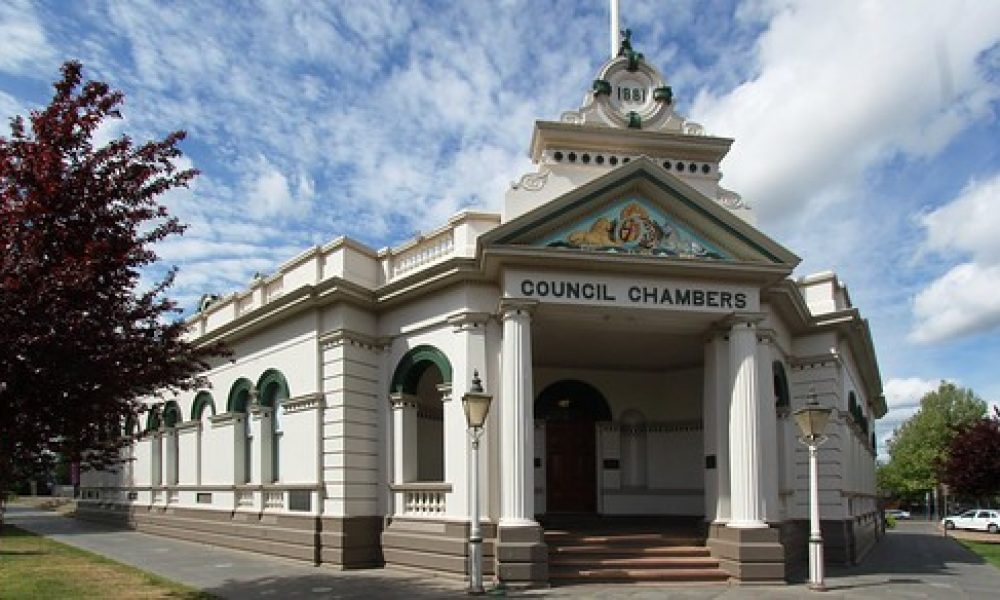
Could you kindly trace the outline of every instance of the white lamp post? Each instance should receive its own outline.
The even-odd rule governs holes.
[[[468,593],[477,595],[484,594],[482,562],[482,538],[479,514],[479,443],[492,398],[492,395],[485,394],[477,371],[475,371],[470,391],[463,395],[462,401],[472,442],[472,492],[469,541],[470,570],[470,581]]]
[[[818,492],[817,448],[828,439],[823,434],[833,409],[818,405],[815,390],[810,390],[808,404],[792,413],[802,433],[799,441],[809,447],[809,472],[810,526],[809,549],[809,588],[816,590],[825,590],[823,547],[820,524]]]

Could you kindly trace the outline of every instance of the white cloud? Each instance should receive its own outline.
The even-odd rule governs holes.
[[[26,0],[15,0],[0,4],[0,41],[0,70],[16,73],[34,74],[41,63],[48,63],[56,53],[47,40],[43,28],[34,11],[31,3]]]
[[[912,377],[910,378],[892,378],[886,381],[883,388],[889,410],[904,409],[918,407],[923,396],[939,387],[941,381]]]
[[[1000,276],[1000,213],[995,209],[1000,199],[1000,172],[988,180],[970,183],[956,199],[922,216],[919,220],[926,232],[926,239],[922,247],[923,252],[947,256],[955,254],[969,258],[929,283],[915,295],[913,302],[914,326],[908,337],[912,340],[925,343],[938,342],[966,335],[993,330],[1000,325]]]
[[[1000,97],[998,86],[983,79],[975,59],[1000,38],[1000,3],[940,2],[877,3],[859,0],[848,2],[772,2],[756,4],[755,11],[773,15],[755,50],[758,75],[724,95],[703,91],[693,105],[692,115],[713,131],[737,140],[725,163],[726,181],[756,205],[763,220],[801,214],[815,198],[856,187],[866,170],[900,153],[916,156],[932,156],[970,123],[989,114],[990,102]]]
[[[264,156],[259,156],[244,180],[245,200],[248,213],[251,217],[260,220],[274,218],[284,221],[303,220],[309,216],[314,192],[313,181],[305,174],[301,174],[292,181]]]
[[[914,341],[925,343],[939,342],[966,335],[993,330],[1000,325],[1000,295],[996,294],[1000,287],[1000,264],[985,266],[975,263],[965,263],[954,267],[942,276],[936,279],[916,295],[912,306],[916,323],[909,337]]]

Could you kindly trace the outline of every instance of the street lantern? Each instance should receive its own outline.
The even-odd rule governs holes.
[[[479,515],[479,444],[492,399],[491,395],[485,393],[477,370],[474,374],[471,389],[463,395],[462,401],[472,443],[472,491],[469,540],[470,580],[468,594],[484,594],[482,562],[482,536]]]
[[[809,472],[810,526],[809,549],[809,587],[814,590],[825,591],[824,574],[823,543],[821,534],[818,495],[817,448],[827,440],[824,433],[833,409],[818,404],[815,389],[810,389],[807,405],[796,410],[793,415],[802,433],[799,441],[809,447]]]

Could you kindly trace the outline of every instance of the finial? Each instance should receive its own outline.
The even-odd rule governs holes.
[[[481,381],[479,375],[478,370],[474,370],[474,376],[472,382],[472,386],[471,391],[474,393],[482,393],[484,392]]]

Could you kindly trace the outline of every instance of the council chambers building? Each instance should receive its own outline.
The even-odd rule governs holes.
[[[808,534],[808,453],[790,413],[812,397],[835,409],[819,454],[820,509],[828,562],[855,563],[880,536],[876,497],[874,421],[887,411],[869,328],[833,272],[791,279],[799,258],[756,228],[750,207],[720,184],[720,165],[733,140],[711,136],[675,112],[672,91],[658,71],[633,52],[627,36],[620,52],[599,70],[581,108],[535,124],[529,152],[536,168],[508,189],[501,214],[464,210],[434,230],[393,248],[374,250],[345,236],[304,251],[234,295],[205,301],[188,322],[197,343],[226,342],[234,352],[206,372],[210,388],[151,403],[144,422],[127,427],[129,461],[115,472],[83,474],[79,515],[125,521],[143,531],[343,567],[403,567],[460,577],[467,573],[472,471],[471,442],[461,401],[477,375],[493,400],[482,438],[479,471],[486,574],[505,584],[544,584],[565,579],[779,581],[804,564]]]

